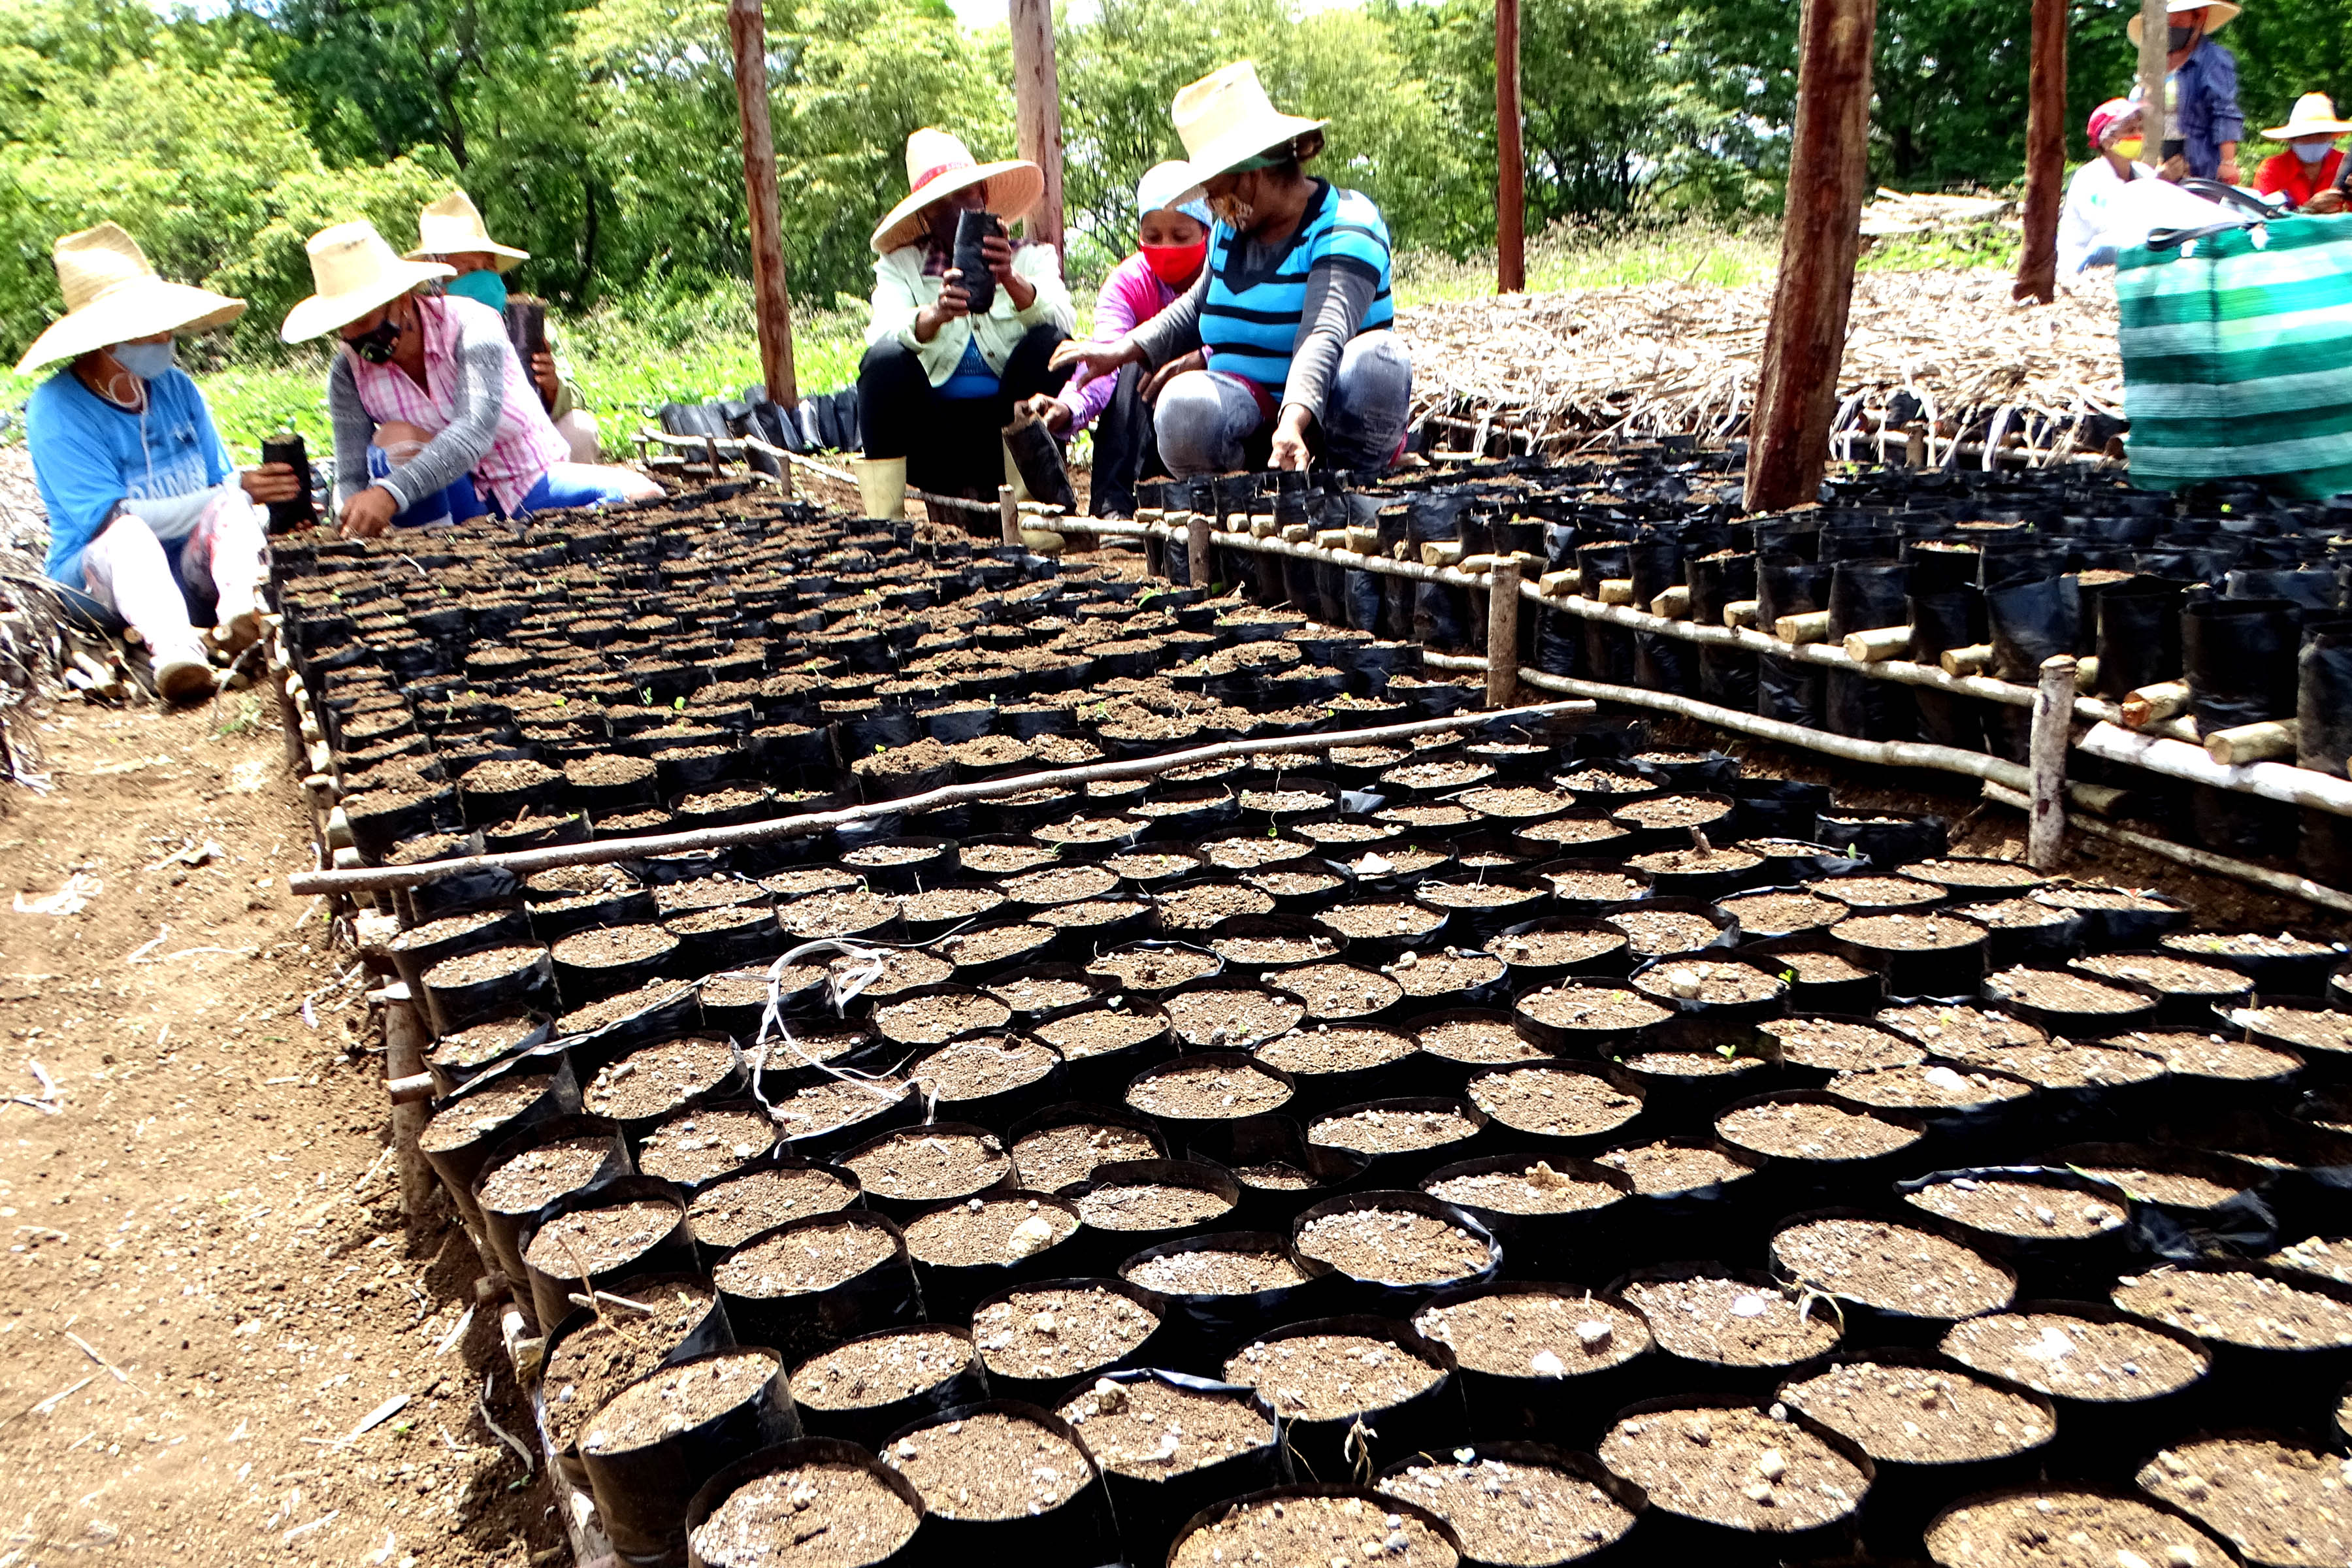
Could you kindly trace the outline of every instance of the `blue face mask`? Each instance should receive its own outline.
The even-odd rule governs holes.
[[[175,342],[169,337],[159,342],[127,342],[111,345],[107,353],[125,370],[143,382],[153,382],[173,367],[175,361]]]
[[[485,268],[446,280],[445,290],[447,295],[468,299],[502,311],[508,303],[508,291],[501,275]]]
[[[2292,151],[2300,161],[2307,164],[2316,164],[2322,162],[2331,149],[2331,144],[2326,142],[2296,142],[2290,144]]]

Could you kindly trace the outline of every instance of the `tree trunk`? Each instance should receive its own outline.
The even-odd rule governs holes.
[[[1498,189],[1497,210],[1497,292],[1506,294],[1524,292],[1526,286],[1524,249],[1524,158],[1521,117],[1521,68],[1519,0],[1495,0],[1496,110]]]
[[[1045,180],[1039,205],[1029,216],[1030,237],[1051,246],[1065,262],[1063,141],[1050,0],[1007,0],[1013,61],[1017,147],[1020,157],[1039,164]]]
[[[1876,0],[1805,0],[1800,42],[1800,89],[1793,133],[1782,248],[1772,317],[1768,328],[1747,468],[1745,503],[1749,510],[1780,509],[1811,502],[1818,493],[1836,400],[1859,242],[1859,216],[1867,180],[1866,142]]]
[[[753,298],[764,384],[770,399],[788,411],[797,405],[797,397],[787,279],[781,239],[781,222],[768,89],[764,20],[761,0],[730,0],[728,17],[733,49],[753,268]]]
[[[2033,0],[2023,238],[2013,299],[2033,298],[2046,304],[2054,299],[2056,274],[2056,236],[2063,194],[2065,150],[2067,0]]]

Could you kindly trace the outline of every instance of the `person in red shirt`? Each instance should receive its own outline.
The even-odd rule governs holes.
[[[2312,92],[2299,98],[2287,124],[2264,130],[2264,138],[2286,143],[2288,150],[2266,159],[2258,171],[2255,188],[2263,195],[2285,195],[2298,212],[2333,215],[2346,210],[2346,196],[2339,181],[2344,170],[2345,153],[2332,145],[2336,139],[2352,131],[2352,124],[2336,118],[2331,100],[2325,93]]]

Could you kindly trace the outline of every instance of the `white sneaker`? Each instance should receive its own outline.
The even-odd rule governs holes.
[[[153,668],[156,690],[165,704],[177,707],[191,706],[210,700],[216,691],[216,675],[209,661],[199,649],[184,649],[158,654]]]

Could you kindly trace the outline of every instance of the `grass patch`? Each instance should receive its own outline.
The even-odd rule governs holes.
[[[1528,242],[1526,259],[1529,291],[1543,292],[1673,282],[1730,288],[1769,278],[1778,260],[1778,234],[1768,228],[1728,230],[1695,223],[1661,227],[1557,224]],[[1411,305],[1488,298],[1495,292],[1495,253],[1486,252],[1463,261],[1434,253],[1407,253],[1397,257],[1393,293],[1399,305]]]

